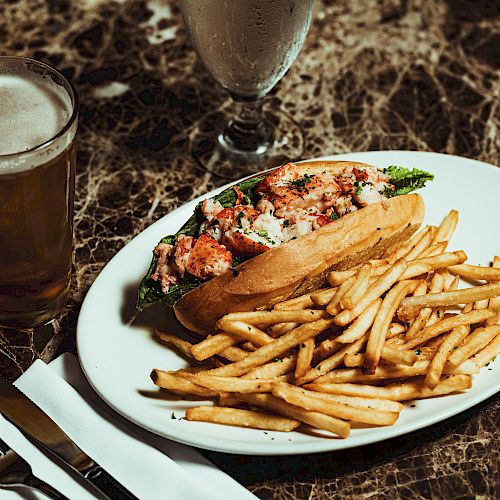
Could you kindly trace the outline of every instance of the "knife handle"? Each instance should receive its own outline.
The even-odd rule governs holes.
[[[83,476],[108,498],[115,500],[127,500],[125,499],[137,500],[137,497],[135,496],[100,466],[94,462],[94,465],[86,471],[82,472]]]

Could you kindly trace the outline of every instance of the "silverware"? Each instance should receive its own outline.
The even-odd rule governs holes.
[[[39,443],[45,450],[59,458],[100,491],[105,499],[136,499],[136,497],[131,493],[78,447],[50,417],[17,388],[0,377],[0,412],[15,425]]]
[[[25,460],[12,450],[11,450],[7,444],[0,439],[0,488],[8,488],[24,486],[30,487],[43,493],[50,498],[54,500],[69,500],[63,495],[54,488],[34,475],[30,466]]]

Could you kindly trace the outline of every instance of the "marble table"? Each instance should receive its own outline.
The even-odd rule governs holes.
[[[0,55],[28,55],[54,65],[74,81],[81,99],[81,111],[75,217],[75,260],[71,299],[60,320],[36,332],[0,331],[0,373],[13,380],[38,357],[48,360],[64,351],[75,351],[75,325],[83,298],[102,267],[132,237],[181,204],[225,181],[209,172],[188,154],[189,131],[204,114],[228,108],[228,97],[200,65],[191,49],[174,0],[5,0],[0,3]],[[408,149],[451,153],[494,163],[499,161],[500,20],[498,3],[443,0],[317,0],[314,20],[304,47],[295,64],[269,97],[272,106],[285,110],[300,126],[305,138],[303,157],[378,149]],[[498,395],[459,415],[423,430],[385,442],[343,452],[293,457],[249,457],[206,452],[206,456],[261,498],[499,498]]]

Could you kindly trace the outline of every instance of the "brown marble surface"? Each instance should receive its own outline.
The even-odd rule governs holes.
[[[5,0],[0,3],[0,55],[27,55],[51,63],[74,81],[81,97],[81,111],[75,219],[75,268],[71,300],[59,321],[37,333],[0,331],[0,372],[13,379],[39,357],[48,360],[61,351],[75,351],[75,326],[82,299],[102,267],[132,237],[182,203],[225,181],[204,170],[188,153],[190,130],[203,115],[229,107],[229,99],[198,63],[186,37],[175,3],[171,0]],[[273,90],[269,105],[286,111],[300,126],[305,138],[303,158],[343,152],[382,149],[428,150],[456,154],[495,163],[499,163],[500,9],[498,2],[455,0],[318,0],[314,19],[304,48],[283,81]],[[254,457],[207,453],[208,457],[261,498],[499,498],[498,395],[457,416],[423,430],[390,441],[343,452],[297,457]]]

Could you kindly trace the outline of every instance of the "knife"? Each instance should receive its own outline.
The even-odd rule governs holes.
[[[133,499],[137,498],[80,449],[49,416],[16,387],[6,381],[0,375],[0,412],[15,425],[39,443],[44,448],[70,466],[73,470],[99,490],[105,499]]]

